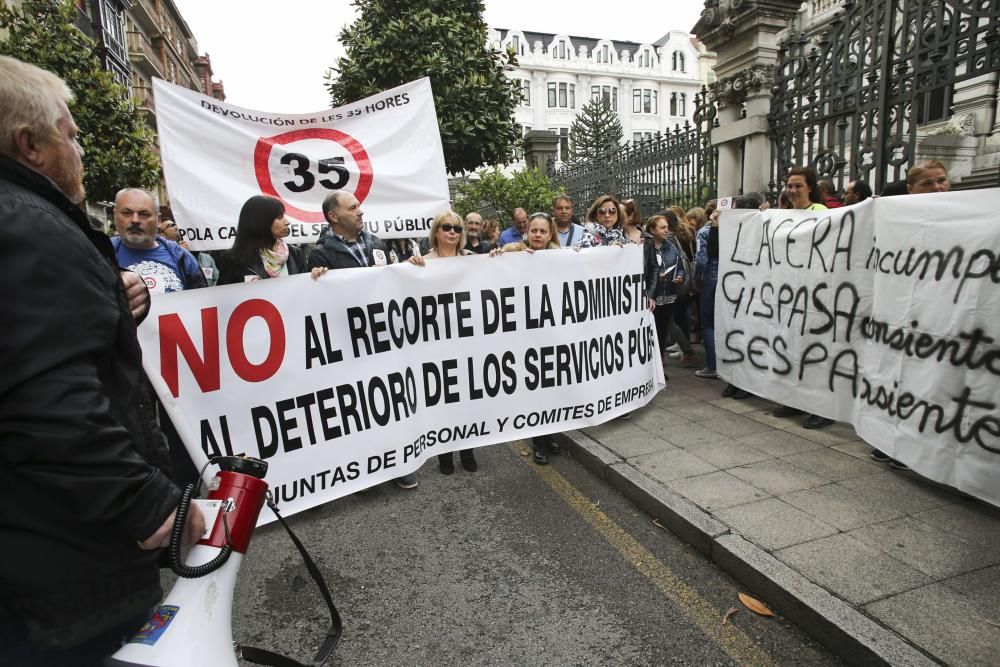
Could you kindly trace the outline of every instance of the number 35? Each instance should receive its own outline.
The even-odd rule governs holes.
[[[316,178],[310,169],[312,161],[306,156],[299,153],[287,153],[279,161],[284,165],[290,165],[294,162],[293,174],[302,180],[301,182],[294,180],[286,181],[282,184],[292,192],[301,193],[312,189],[316,183]],[[334,157],[319,160],[317,170],[320,175],[332,173],[336,174],[336,181],[325,178],[318,180],[319,184],[325,188],[332,190],[340,189],[346,185],[349,179],[349,173],[345,166],[343,157]]]

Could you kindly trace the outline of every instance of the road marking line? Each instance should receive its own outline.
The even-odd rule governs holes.
[[[731,624],[721,625],[726,610],[718,609],[682,580],[650,551],[599,509],[596,504],[579,491],[564,477],[550,466],[530,465],[536,474],[544,481],[599,534],[637,571],[647,578],[691,620],[694,624],[729,656],[741,665],[776,665],[772,656],[740,629]],[[530,445],[525,442],[519,441],[509,445],[517,454]]]

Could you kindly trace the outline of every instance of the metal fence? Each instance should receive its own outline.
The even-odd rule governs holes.
[[[795,33],[780,46],[769,123],[773,149],[771,191],[779,189],[789,166],[812,165],[822,178],[832,179],[839,190],[850,180],[864,179],[878,192],[889,182],[904,178],[906,170],[917,161],[918,125],[949,118],[954,84],[1000,69],[1000,0],[853,0],[843,3],[843,9],[815,34]]]
[[[627,144],[613,153],[579,164],[564,166],[555,173],[554,182],[565,189],[577,204],[577,210],[584,211],[599,195],[610,194],[622,198],[632,198],[639,204],[644,218],[672,204],[686,208],[703,205],[705,201],[716,196],[716,184],[718,149],[711,144],[711,130],[716,124],[715,106],[708,99],[707,91],[703,88],[696,96],[694,120],[665,133],[659,133],[651,140]]]

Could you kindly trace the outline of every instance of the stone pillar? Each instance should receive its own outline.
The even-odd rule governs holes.
[[[797,14],[802,0],[706,0],[701,17],[692,30],[706,47],[717,54],[716,73],[718,81],[710,86],[710,99],[718,105],[720,127],[712,130],[712,143],[719,147],[718,195],[735,195],[741,192],[766,191],[771,169],[771,154],[767,118],[770,108],[770,92],[778,51],[777,36]],[[746,118],[740,118],[745,104]]]
[[[554,167],[559,145],[559,137],[555,132],[544,130],[533,130],[525,135],[524,142],[524,153],[526,165],[530,168],[538,168],[550,178],[554,176]]]

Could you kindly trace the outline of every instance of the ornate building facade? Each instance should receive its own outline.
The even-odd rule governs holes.
[[[694,99],[701,87],[714,81],[712,70],[715,56],[685,31],[670,31],[653,44],[498,28],[490,30],[490,43],[497,50],[514,53],[517,66],[507,75],[521,82],[523,97],[515,113],[523,134],[533,130],[549,130],[560,136],[557,163],[561,162],[568,151],[570,126],[584,104],[593,99],[604,99],[620,117],[625,141],[637,142],[647,141],[692,119],[694,112]]]

